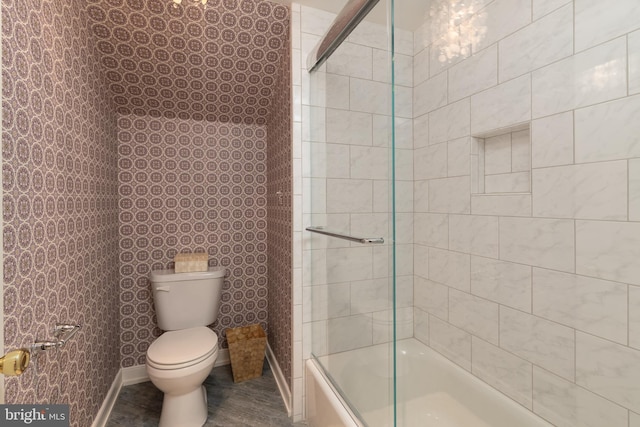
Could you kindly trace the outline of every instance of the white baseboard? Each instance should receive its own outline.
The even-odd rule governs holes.
[[[266,354],[267,358],[275,379],[282,398],[284,402],[289,418],[292,414],[291,393],[289,385],[286,380],[282,371],[268,342],[267,341]]]
[[[123,386],[127,386],[149,381],[149,378],[146,369],[146,365],[142,364],[129,367],[122,368],[122,380]]]
[[[122,369],[120,369],[116,375],[112,384],[92,424],[92,427],[104,427],[108,420],[117,398],[123,384],[122,375]]]
[[[214,367],[224,366],[230,364],[230,359],[229,350],[227,349],[220,349],[219,348],[218,353]]]

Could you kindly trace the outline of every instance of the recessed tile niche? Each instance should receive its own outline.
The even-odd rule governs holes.
[[[496,194],[531,193],[531,149],[530,126],[529,123],[515,127],[504,129],[472,137],[471,172],[471,190],[473,194]]]

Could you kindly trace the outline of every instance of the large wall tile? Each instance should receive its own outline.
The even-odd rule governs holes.
[[[471,138],[465,137],[448,142],[447,165],[447,173],[449,177],[469,175],[470,173],[470,148]]]
[[[444,214],[420,213],[414,213],[414,239],[415,243],[438,248],[447,249],[448,247],[449,235],[448,237],[449,226],[448,215]]]
[[[427,280],[417,276],[414,281],[414,302],[415,306],[430,314],[434,315],[444,320],[448,320],[449,306],[449,287],[444,285]]]
[[[394,81],[396,85],[409,87],[413,87],[413,73],[414,69],[413,64],[413,57],[396,53],[394,56]],[[390,52],[386,50],[373,49],[373,80],[389,83],[391,82],[391,69]]]
[[[630,97],[575,111],[575,155],[576,163],[600,161],[640,157],[640,121],[635,119],[640,113],[640,95]],[[606,144],[601,143],[606,140]]]
[[[500,47],[499,56],[500,65],[499,69],[500,81],[506,81],[564,58],[573,54],[573,5],[569,4],[537,21],[499,42]]]
[[[429,256],[428,254],[429,248],[423,245],[415,244],[414,247],[413,259],[414,265],[414,275],[427,279],[429,277],[428,270],[428,262]]]
[[[303,169],[303,174],[307,176],[318,178],[349,178],[349,146],[340,144],[310,143],[303,143],[303,154],[308,160],[310,157],[310,162],[303,162],[303,166],[309,167],[310,170]]]
[[[470,101],[468,98],[448,105],[444,107],[429,113],[429,143],[434,144],[470,135]]]
[[[311,308],[311,310],[305,310],[303,314],[303,322],[317,321],[350,315],[350,289],[348,284],[340,283],[341,284],[309,286],[303,288],[303,298]]]
[[[640,393],[636,390],[640,380],[640,351],[633,349],[590,335],[579,332],[576,335],[576,384],[586,388],[620,405],[635,411],[640,411]]]
[[[640,287],[633,286],[629,286],[629,346],[640,349]]]
[[[499,85],[471,97],[471,132],[475,135],[529,121],[531,117],[531,78],[529,74]]]
[[[498,258],[498,217],[464,215],[449,215],[449,249],[457,251],[490,257]]]
[[[396,180],[409,181],[413,181],[414,172],[413,165],[413,157],[414,151],[409,149],[398,149],[398,147],[395,151],[395,160],[396,164],[395,166]]]
[[[511,162],[512,172],[522,172],[531,170],[531,142],[530,129],[523,130],[511,133],[511,142],[512,148],[511,152],[512,156]]]
[[[413,108],[415,116],[419,116],[437,109],[447,104],[447,73],[441,73],[425,81],[414,88],[413,93]]]
[[[532,122],[531,137],[532,168],[537,168],[542,167],[572,164],[574,157],[574,116],[573,112],[567,112],[531,121]]]
[[[445,24],[448,30],[457,37],[464,41],[466,48],[461,50],[454,44],[452,50],[452,44],[450,40],[450,35],[436,39],[429,48],[429,70],[432,77],[446,70],[450,67],[461,62],[469,57],[471,53],[469,46],[470,41],[464,31],[457,27]]]
[[[413,57],[413,71],[414,87],[416,87],[423,82],[429,78],[429,49],[423,49]]]
[[[532,101],[533,109],[533,118],[537,118],[599,103],[627,95],[627,77],[626,44],[625,38],[620,38],[580,53],[533,72],[532,83],[533,97]]]
[[[473,194],[471,198],[471,213],[475,215],[489,215],[512,216],[521,216],[525,217],[531,215],[531,195],[487,195]]]
[[[572,2],[572,0],[533,0],[533,19],[535,20],[539,19],[544,16],[557,9],[563,5]]]
[[[640,221],[640,159],[634,159],[629,161],[629,221]]]
[[[532,276],[531,267],[523,265],[476,256],[472,256],[471,261],[471,293],[495,302],[526,312],[531,312],[531,296]]]
[[[429,345],[429,314],[426,312],[414,306],[414,337],[425,345]]]
[[[533,314],[555,321],[562,324],[624,344],[627,344],[627,285],[596,279],[548,270],[533,268]]]
[[[449,289],[449,322],[453,325],[494,344],[498,345],[499,327],[499,305],[493,302],[453,289]]]
[[[324,107],[304,106],[302,108],[302,137],[303,141],[320,142],[326,142],[326,111]]]
[[[428,204],[429,202],[429,180],[416,181],[414,183],[413,197],[414,203],[414,212],[428,212],[429,208]]]
[[[335,14],[322,10],[302,5],[300,14],[301,18],[301,26],[306,34],[307,33],[322,36],[332,23],[336,16]]]
[[[595,221],[576,221],[576,273],[584,275],[633,284],[640,285],[640,241],[640,224],[634,223]]]
[[[484,148],[484,171],[485,175],[499,174],[511,172],[511,159],[512,155],[511,146],[511,134],[509,133],[499,135],[485,139]]]
[[[447,163],[448,145],[445,143],[438,144],[414,150],[414,179],[419,180],[447,177]]]
[[[501,306],[500,311],[500,347],[509,351],[568,380],[573,381],[575,372],[575,360],[574,349],[575,345],[574,330],[572,329],[544,319]]]
[[[470,288],[470,255],[439,249],[429,248],[429,279],[456,289],[469,292]]]
[[[326,265],[327,283],[339,283],[360,280],[371,279],[373,274],[372,267],[372,249],[369,247],[352,247],[346,248],[327,249],[326,254]]]
[[[453,213],[469,213],[470,209],[470,180],[468,176],[450,178],[434,179],[429,181],[429,207],[432,212]]]
[[[476,54],[454,66],[448,70],[448,98],[449,102],[453,102],[494,86],[498,83],[498,72],[497,68],[498,58],[498,49],[496,44]]]
[[[530,410],[532,409],[532,364],[513,355],[493,345],[473,336],[472,339],[472,373],[513,399]]]
[[[535,366],[533,366],[533,400],[534,412],[557,426],[606,427],[627,427],[627,410],[622,407],[587,390]]]
[[[629,94],[636,94],[640,93],[640,31],[636,31],[628,35],[628,49],[629,71]]]
[[[500,259],[536,266],[571,272],[575,270],[574,224],[573,220],[538,219],[534,218],[500,218]]]
[[[533,215],[540,217],[616,220],[627,220],[627,161],[618,161],[537,169],[533,170]]]
[[[344,42],[338,47],[326,62],[326,72],[371,80],[373,75],[372,66],[373,66],[372,53],[372,49],[368,47],[354,44],[348,42]]]
[[[429,316],[429,338],[430,346],[458,365],[469,371],[471,370],[471,335],[466,332],[447,323],[434,316]]]
[[[525,172],[510,173],[495,175],[485,175],[485,191],[488,193],[530,193],[531,185],[530,172]]]
[[[388,343],[394,339],[401,340],[414,337],[414,311],[413,307],[402,307],[396,309],[395,312],[391,310],[380,311],[372,313],[373,329],[373,344]]]
[[[391,162],[389,150],[386,148],[370,147],[350,146],[350,167],[349,169],[352,179],[375,179],[382,180],[387,179]]]
[[[490,3],[476,15],[472,19],[472,23],[475,28],[482,29],[481,36],[473,37],[471,39],[473,51],[476,52],[500,40],[531,22],[532,4],[530,0],[497,0]]]
[[[576,51],[580,51],[617,37],[626,33],[640,28],[640,4],[634,0],[621,0],[611,3],[604,3],[598,0],[580,0],[575,2],[575,41]]]
[[[350,297],[346,299],[350,302],[350,315],[363,314],[390,309],[392,302],[390,298],[390,284],[388,278],[375,279],[351,282],[350,289]]]
[[[372,115],[368,113],[364,113],[341,110],[333,109],[326,109],[326,141],[335,143],[359,145],[372,145]]]
[[[428,113],[418,117],[413,118],[413,145],[414,149],[428,146],[430,144],[429,135],[429,117]]]
[[[369,180],[333,179],[328,179],[326,184],[327,204],[327,213],[371,212],[373,200],[373,181]]]
[[[390,114],[391,89],[390,84],[355,78],[351,78],[349,90],[350,98],[350,110],[378,114]]]
[[[327,323],[327,349],[330,354],[373,345],[373,322],[370,314],[366,314],[329,319]]]

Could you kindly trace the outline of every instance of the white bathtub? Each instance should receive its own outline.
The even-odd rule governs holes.
[[[404,427],[547,427],[551,425],[531,412],[415,339],[408,339],[397,342],[398,359],[397,374],[397,425]],[[388,343],[376,346],[325,356],[320,359],[323,366],[327,366],[335,384],[342,393],[337,393],[315,361],[309,360],[306,367],[307,380],[306,395],[307,421],[311,427],[363,426],[341,396],[348,396],[352,405],[368,427],[393,427],[392,374],[389,360],[391,347]]]

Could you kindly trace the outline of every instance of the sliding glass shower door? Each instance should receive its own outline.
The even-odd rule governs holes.
[[[304,286],[304,296],[311,310],[305,311],[305,322],[310,323],[312,336],[311,352],[357,417],[368,426],[390,426],[395,424],[395,340],[413,335],[412,298],[412,196],[411,137],[411,89],[394,86],[392,32],[390,17],[392,2],[382,0],[336,49],[326,61],[312,72],[303,74],[302,114],[304,159],[310,159],[304,172],[311,196],[305,203],[306,249],[310,252],[312,280]],[[327,25],[334,20],[332,14],[306,9],[307,19]],[[322,45],[319,34],[302,34],[302,40],[312,47]],[[396,148],[394,134],[406,135],[405,150]],[[394,104],[394,97],[403,102]]]

